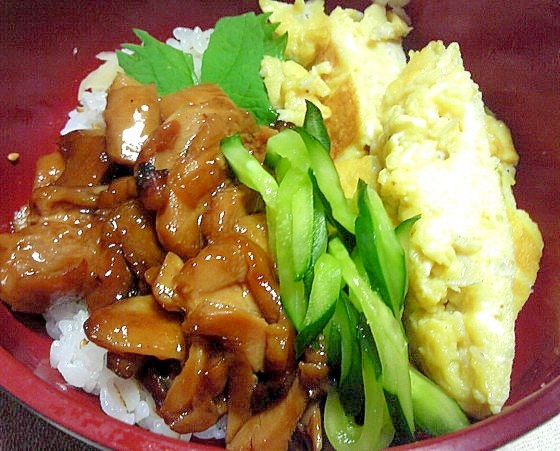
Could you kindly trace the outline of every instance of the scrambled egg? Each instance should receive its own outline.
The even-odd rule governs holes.
[[[271,58],[265,58],[262,64],[262,72],[272,105],[280,110],[282,118],[301,126],[305,112],[305,98],[314,101],[324,114],[331,139],[331,152],[337,160],[360,157],[366,155],[370,146],[380,140],[383,131],[379,116],[381,102],[386,88],[398,75],[406,64],[406,56],[402,46],[402,39],[411,29],[400,16],[380,5],[373,4],[362,12],[353,9],[337,7],[328,16],[324,11],[324,2],[320,0],[309,1],[297,0],[292,4],[268,0],[260,0],[262,11],[272,13],[270,19],[274,23],[279,22],[277,34],[288,32],[287,57],[296,61],[291,63],[275,61]],[[300,98],[300,108],[293,110],[286,106],[294,98]],[[285,69],[278,70],[279,65],[289,66],[298,63],[301,67],[299,71]],[[313,76],[320,75],[321,81]]]
[[[538,269],[543,243],[537,226],[524,211],[517,209],[512,191],[518,157],[506,126],[486,110],[478,87],[464,68],[458,45],[433,42],[421,51],[411,53],[407,63],[401,40],[410,29],[404,19],[374,3],[362,13],[337,7],[330,16],[323,13],[323,2],[297,0],[293,5],[267,0],[260,0],[262,10],[272,12],[271,20],[281,22],[277,32],[288,32],[288,55],[312,74],[314,65],[330,63],[328,70],[314,73],[323,80],[296,94],[315,97],[327,113],[326,122],[333,145],[332,151],[346,195],[352,198],[358,178],[363,178],[378,190],[395,224],[420,213],[421,218],[412,229],[408,259],[410,282],[404,317],[412,358],[419,367],[453,397],[470,416],[480,418],[500,411],[508,397],[515,344],[514,327],[517,314],[530,294]],[[285,109],[290,90],[297,91],[297,84],[287,71],[266,70],[269,61],[262,64],[266,82],[285,87],[276,91],[275,104]]]
[[[272,104],[278,112],[279,120],[293,123],[299,125],[303,124],[306,111],[306,100],[313,102],[320,110],[324,119],[331,117],[331,109],[322,103],[323,99],[331,93],[330,89],[321,76],[331,71],[332,67],[328,62],[321,63],[312,67],[309,71],[299,64],[292,60],[282,60],[266,55],[263,60],[261,74],[264,78],[268,96]]]
[[[382,166],[378,179],[380,193],[396,223],[420,213],[421,217],[413,229],[410,243],[409,264],[410,284],[404,318],[413,357],[423,370],[457,400],[468,413],[478,418],[499,412],[509,395],[509,383],[515,347],[514,325],[518,312],[528,296],[536,275],[542,242],[538,229],[526,214],[516,208],[511,188],[514,182],[513,169],[517,156],[505,126],[487,113],[478,87],[464,69],[458,45],[452,44],[446,47],[440,42],[433,42],[419,52],[412,52],[407,67],[388,88],[383,101],[383,121],[387,141],[377,149]]]

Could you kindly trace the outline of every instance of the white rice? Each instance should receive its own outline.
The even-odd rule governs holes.
[[[157,413],[155,403],[150,393],[135,379],[123,379],[115,374],[106,367],[107,350],[88,340],[82,327],[89,314],[86,305],[77,298],[64,298],[57,301],[44,314],[47,332],[53,339],[50,351],[50,365],[57,369],[68,384],[99,397],[101,409],[108,415],[131,425],[136,424],[155,433],[184,440],[190,440],[191,434],[179,434],[171,430]],[[104,62],[83,80],[79,88],[78,97],[79,106],[69,113],[68,121],[60,133],[63,135],[75,130],[81,130],[105,127],[103,115],[106,105],[107,91],[119,69],[115,52],[103,52],[96,56]],[[178,49],[192,54],[196,74],[199,78],[202,57],[213,29],[204,31],[197,27],[193,29],[179,27],[173,30],[173,38],[168,39],[167,43]],[[207,430],[193,435],[205,439],[224,439],[227,421],[224,417]]]
[[[208,46],[208,42],[212,33],[213,29],[203,30],[199,27],[195,27],[194,29],[183,27],[178,27],[173,30],[173,38],[167,39],[166,43],[171,46],[186,53],[190,53],[193,57],[194,68],[196,76],[200,79],[202,59],[204,52]]]
[[[61,131],[61,135],[67,134],[73,131],[100,128],[104,128],[105,126],[103,115],[106,105],[107,92],[97,91],[92,91],[88,90],[83,92],[79,97],[80,106],[70,112],[68,116],[68,120],[65,126]]]

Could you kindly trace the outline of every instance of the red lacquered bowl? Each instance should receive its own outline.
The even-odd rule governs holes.
[[[503,413],[473,425],[459,432],[409,445],[407,449],[491,449],[510,441],[560,413],[560,56],[560,4],[555,0],[498,2],[483,0],[469,2],[413,0],[407,9],[415,27],[406,44],[417,49],[432,39],[460,42],[466,66],[481,87],[487,105],[510,126],[517,149],[521,157],[515,190],[519,206],[528,211],[541,228],[545,243],[540,273],[533,293],[519,317],[511,395]],[[24,204],[30,193],[35,163],[38,156],[56,149],[56,139],[69,111],[75,107],[78,82],[98,64],[94,56],[100,51],[118,48],[122,42],[136,42],[131,29],[137,26],[164,40],[177,25],[211,27],[220,16],[240,13],[257,7],[255,1],[228,1],[185,0],[174,2],[143,0],[124,2],[74,0],[66,2],[4,2],[1,14],[0,83],[0,222],[3,231],[7,230],[14,211]],[[42,417],[88,442],[114,449],[205,449],[201,446],[167,439],[111,419],[102,413],[95,398],[68,387],[48,362],[50,340],[42,329],[21,321],[0,304],[0,386]],[[344,6],[365,7],[368,1],[340,1]],[[10,163],[6,157],[11,151],[21,154],[17,164]]]

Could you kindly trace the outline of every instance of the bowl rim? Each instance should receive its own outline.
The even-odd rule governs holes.
[[[26,365],[15,358],[5,347],[0,345],[0,359],[3,363],[0,367],[0,389],[38,416],[64,432],[92,446],[110,449],[116,444],[112,439],[99,431],[100,427],[92,426],[90,421],[99,415],[99,412],[91,412],[90,408],[64,396],[62,391],[74,388],[57,387],[43,380]],[[538,390],[505,408],[501,413],[475,423],[460,431],[391,448],[397,450],[424,450],[463,449],[467,444],[470,449],[493,449],[512,441],[544,423],[560,413],[560,376],[557,376]],[[136,426],[126,424],[107,416],[103,424],[104,432],[117,430],[126,435],[127,442],[141,441],[143,449],[155,446],[162,450],[176,450],[209,451],[215,448],[158,435]],[[78,424],[74,421],[77,414],[83,416]]]
[[[556,376],[534,392],[505,407],[503,412],[474,424],[460,431],[439,437],[429,439],[393,449],[432,449],[495,448],[521,436],[560,413],[560,376]],[[0,389],[35,414],[67,433],[96,447],[111,447],[112,443],[105,441],[105,437],[93,426],[86,429],[81,422],[76,430],[75,418],[69,414],[59,414],[70,407],[73,412],[81,412],[86,419],[98,418],[97,412],[91,412],[91,407],[80,405],[76,400],[65,397],[63,389],[40,378],[29,365],[22,362],[3,346],[0,338]],[[129,426],[106,415],[104,423],[106,429],[119,429],[125,431],[128,440],[144,440],[147,448],[149,444],[156,445],[158,449],[190,449],[194,450],[213,449],[199,445],[192,445],[148,432],[136,426]],[[4,305],[0,305],[0,318],[7,309]]]

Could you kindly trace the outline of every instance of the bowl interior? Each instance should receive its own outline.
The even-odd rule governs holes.
[[[560,3],[552,1],[495,2],[484,0],[466,2],[413,0],[407,9],[415,27],[406,44],[416,49],[433,39],[460,43],[466,67],[480,86],[488,107],[510,126],[520,158],[515,192],[519,206],[528,211],[540,227],[545,243],[541,268],[533,294],[519,316],[511,396],[504,413],[473,426],[460,433],[414,445],[427,448],[444,443],[496,446],[531,428],[560,411],[560,241],[558,233],[560,217],[560,61],[556,37],[560,35]],[[131,28],[143,28],[161,39],[168,37],[175,25],[211,27],[218,17],[257,9],[254,1],[213,1],[211,6],[203,0],[164,3],[159,1],[104,2],[102,7],[92,1],[76,0],[72,2],[6,2],[0,28],[5,39],[0,47],[1,66],[0,143],[4,152],[0,159],[1,201],[0,208],[0,231],[7,231],[14,211],[21,207],[29,196],[37,156],[56,150],[57,137],[66,120],[66,113],[76,106],[76,94],[79,81],[98,64],[94,57],[99,51],[116,49],[123,42],[136,42]],[[48,363],[50,341],[39,324],[11,313],[4,305],[0,305],[0,322],[4,325],[0,340],[3,365],[0,369],[0,385],[40,414],[75,434],[106,446],[117,446],[141,440],[169,450],[179,445],[173,440],[161,439],[134,427],[127,427],[101,414],[96,399],[68,387]],[[370,1],[345,1],[343,6],[366,7]],[[10,163],[5,156],[12,151],[21,154],[17,163]]]

